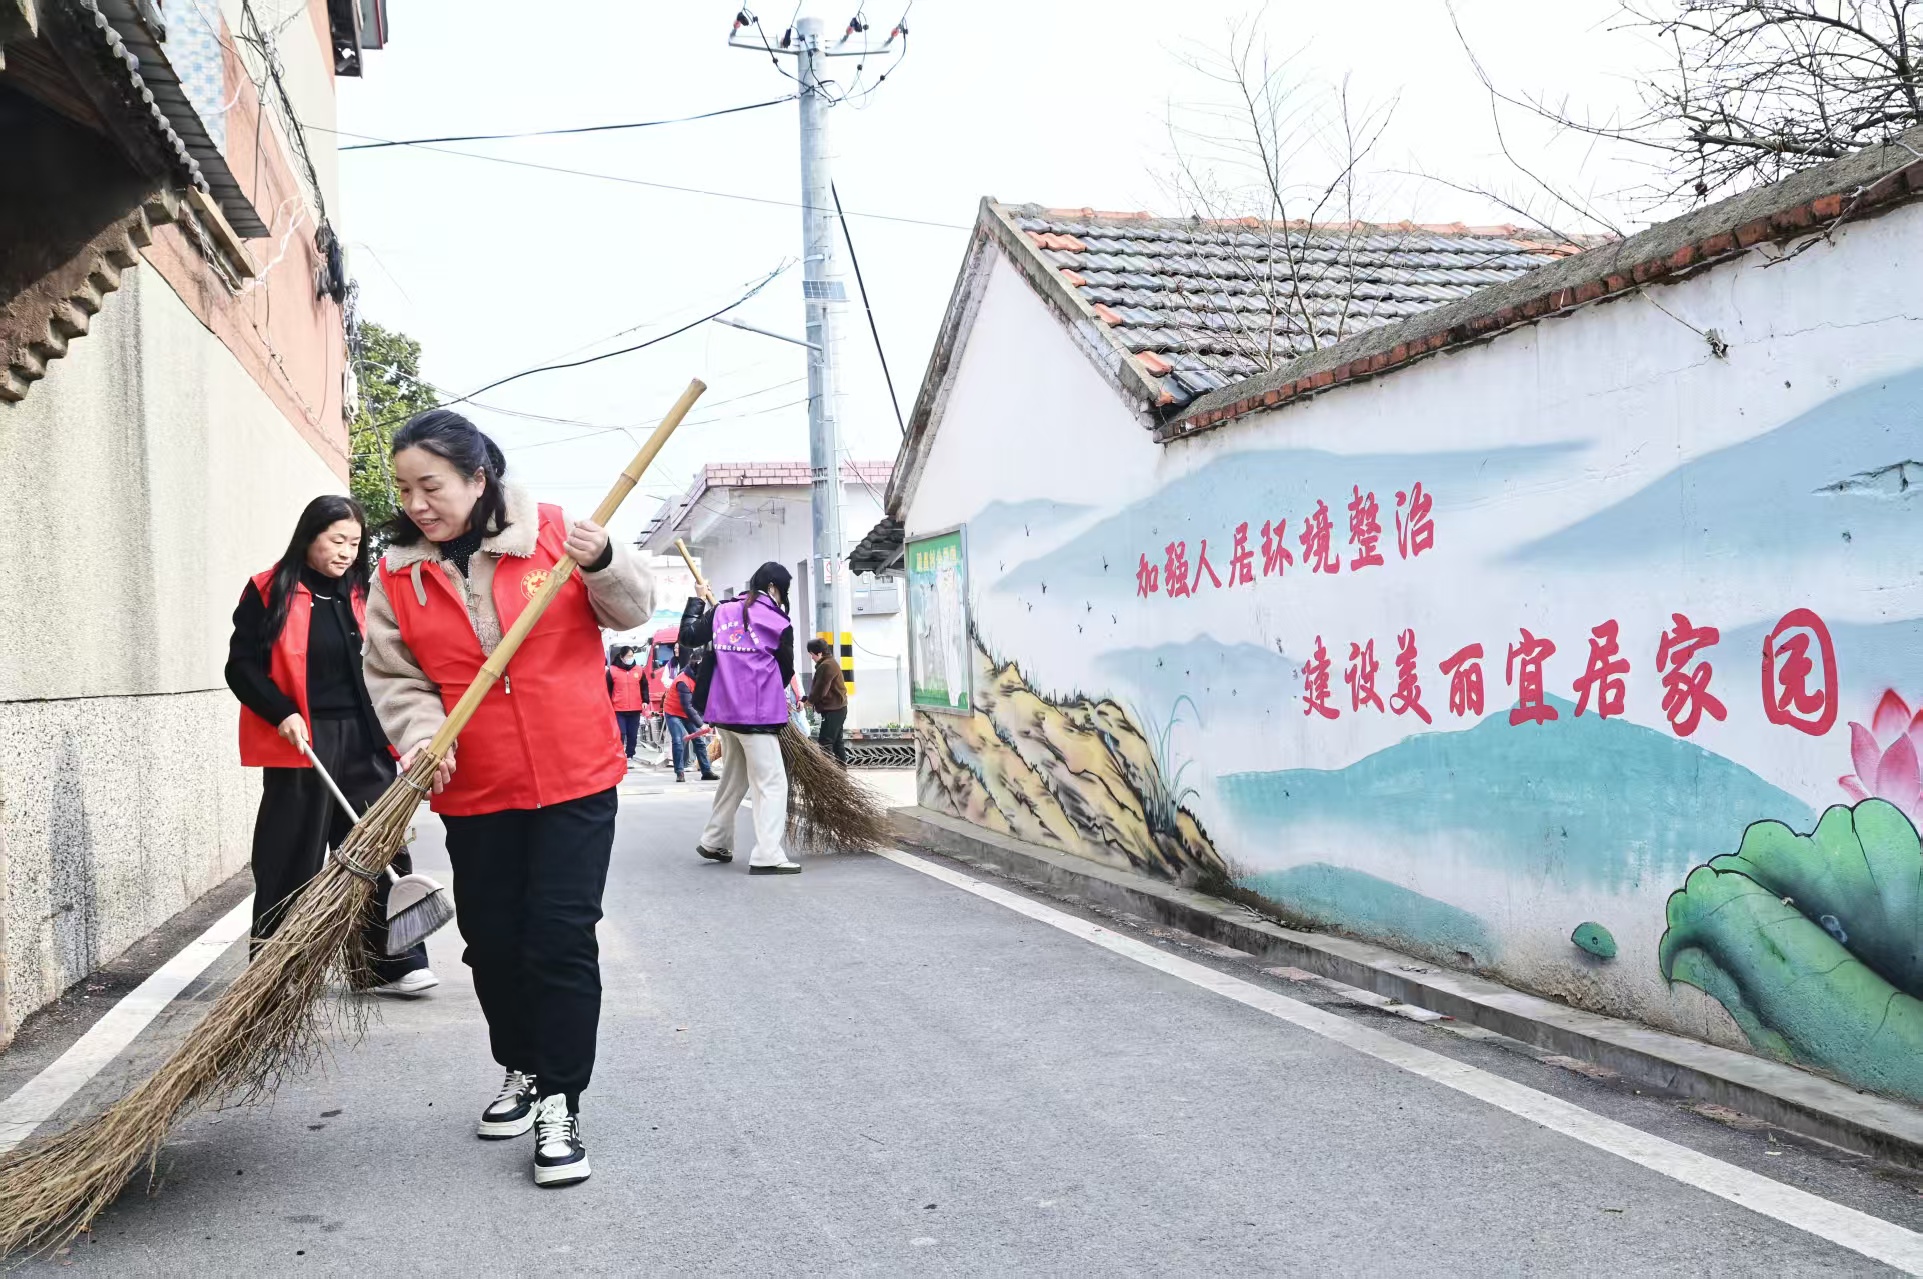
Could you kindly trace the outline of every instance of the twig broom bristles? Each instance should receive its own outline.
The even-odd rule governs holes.
[[[369,984],[359,935],[373,887],[361,874],[382,872],[405,842],[407,827],[458,735],[576,565],[564,556],[480,671],[427,748],[356,824],[335,855],[359,871],[330,860],[301,893],[272,936],[155,1074],[102,1113],[48,1139],[0,1156],[0,1256],[31,1247],[55,1249],[88,1228],[144,1161],[152,1172],[172,1125],[195,1107],[221,1100],[250,1101],[272,1091],[284,1073],[301,1066],[319,1050],[328,1023],[322,1001],[331,980],[340,976],[352,990]],[[690,385],[624,471],[592,518],[604,527],[706,386],[696,379]],[[353,1004],[344,1004],[345,1018],[357,1025]]]
[[[790,722],[778,734],[788,780],[787,837],[796,847],[809,846],[872,852],[889,845],[894,835],[878,796],[852,777],[844,767]],[[676,546],[695,581],[698,591],[712,609],[715,598],[681,538],[676,540]]]

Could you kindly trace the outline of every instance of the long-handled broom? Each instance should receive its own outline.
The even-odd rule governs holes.
[[[283,1074],[300,1067],[323,1048],[323,1033],[331,1023],[321,998],[337,974],[353,989],[368,984],[359,934],[374,882],[405,842],[408,825],[459,734],[577,565],[563,556],[412,766],[371,806],[256,954],[169,1059],[152,1076],[103,1112],[57,1135],[0,1157],[0,1256],[30,1247],[57,1248],[87,1228],[144,1161],[154,1173],[162,1146],[175,1122],[196,1107],[219,1101],[250,1101],[272,1091]],[[694,380],[614,484],[592,518],[604,527],[706,385]],[[357,1030],[358,1001],[336,1004],[336,1018]]]
[[[788,779],[787,835],[794,845],[872,852],[887,846],[894,837],[880,799],[790,721],[778,734]],[[716,600],[682,540],[676,539],[676,546],[693,577],[699,593],[712,609]]]

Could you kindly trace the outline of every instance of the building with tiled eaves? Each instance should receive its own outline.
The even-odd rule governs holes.
[[[1197,398],[1284,365],[1307,352],[1461,299],[1574,252],[1583,246],[1517,227],[1414,223],[1319,225],[1242,220],[1228,223],[1084,209],[1056,209],[984,200],[916,410],[919,439],[941,415],[943,380],[974,323],[995,264],[1010,266],[1067,329],[1080,350],[1138,420],[1149,427],[1177,415]],[[855,552],[857,571],[886,570],[899,562],[899,525],[892,510]]]
[[[1412,971],[1437,991],[1473,978],[1553,1002],[1541,1022],[1601,1014],[1615,1039],[1666,1059],[1712,1063],[1724,1084],[1792,1063],[1783,1091],[1833,1106],[1923,1104],[1923,1058],[1898,1025],[1923,988],[1907,968],[1923,812],[1917,709],[1923,690],[1923,128],[1622,237],[1567,253],[1511,230],[1242,228],[983,205],[887,495],[899,550],[867,538],[861,554],[904,566],[915,708],[918,810],[899,815],[909,838],[1006,861],[1016,840],[1040,847],[1032,865],[1096,864],[1097,881],[1135,874],[1207,893],[1228,913],[1252,904],[1321,941],[1296,952],[1396,999]]]
[[[333,125],[338,78],[362,74],[362,52],[382,41],[385,0],[0,0],[0,994],[0,1036],[247,863],[259,778],[238,765],[235,703],[222,678],[232,611],[249,577],[279,557],[306,502],[348,488],[348,279],[343,265],[331,133],[304,138],[305,127]]]

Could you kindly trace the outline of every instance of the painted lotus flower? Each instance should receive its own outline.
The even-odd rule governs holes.
[[[1892,690],[1886,690],[1877,704],[1868,727],[1856,722],[1850,722],[1851,753],[1855,774],[1838,778],[1841,786],[1854,802],[1873,797],[1885,799],[1914,819],[1923,811],[1923,768],[1919,764],[1919,754],[1923,747],[1923,708],[1913,715],[1908,704]]]

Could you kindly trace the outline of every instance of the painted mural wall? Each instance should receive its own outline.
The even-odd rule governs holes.
[[[1915,826],[1923,806],[1923,337],[1923,211],[1912,206],[1773,266],[1760,256],[1526,330],[1167,447],[1155,445],[1063,327],[1006,263],[993,267],[906,522],[909,534],[966,526],[977,707],[971,715],[919,713],[921,803],[992,828],[1161,875],[1226,873],[1304,919],[1600,1010],[1815,1067],[1862,1086],[1923,1099],[1923,866]],[[1730,346],[1719,357],[1699,333],[1713,328]]]

